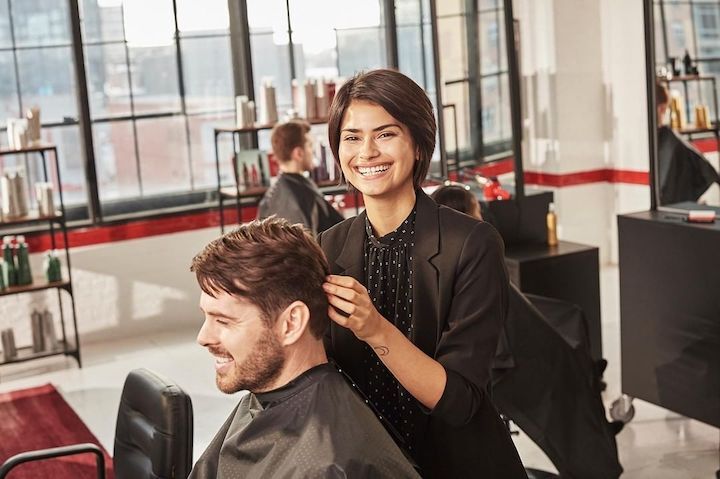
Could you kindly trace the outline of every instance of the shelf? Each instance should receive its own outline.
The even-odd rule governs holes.
[[[56,210],[55,215],[49,216],[40,216],[38,212],[32,212],[28,215],[14,218],[6,218],[0,219],[0,228],[17,225],[23,224],[43,222],[50,221],[57,221],[63,218],[62,212]]]
[[[668,79],[661,79],[661,81],[668,83],[675,82],[698,81],[711,81],[716,78],[711,76],[687,75],[682,75]]]
[[[34,145],[21,149],[0,148],[0,156],[19,154],[38,152],[52,150],[56,150],[56,145],[47,143],[41,143]]]
[[[688,134],[711,133],[715,133],[720,131],[720,127],[716,126],[715,127],[703,128],[687,128],[676,130],[679,133],[684,134]]]
[[[24,293],[35,292],[44,290],[57,288],[66,289],[71,285],[70,281],[64,281],[52,282],[50,283],[42,279],[35,278],[33,284],[22,286],[12,286],[2,290],[0,290],[0,296],[14,295]]]
[[[245,127],[241,128],[233,127],[217,127],[213,129],[216,135],[219,133],[246,133],[255,132],[263,130],[269,130],[273,128],[277,123],[271,124],[257,124],[251,127]],[[318,118],[314,119],[301,119],[306,121],[312,125],[318,125],[327,123],[327,118]]]
[[[246,188],[240,187],[240,198],[251,197],[258,197],[264,195],[268,188],[269,187],[263,186],[257,186],[253,187]],[[229,187],[224,187],[220,189],[220,193],[223,197],[228,198],[234,198],[238,196],[236,187],[231,186]]]
[[[77,348],[71,349],[66,349],[67,345],[63,341],[59,340],[58,343],[58,349],[51,351],[33,352],[32,346],[17,348],[17,356],[12,359],[0,361],[0,365],[3,365],[22,362],[30,360],[60,355],[73,355],[78,353]]]

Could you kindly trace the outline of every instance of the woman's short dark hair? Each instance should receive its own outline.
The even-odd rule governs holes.
[[[425,91],[410,78],[394,70],[379,69],[357,74],[342,85],[336,94],[330,109],[328,124],[329,144],[337,162],[339,162],[339,154],[340,132],[344,115],[351,102],[357,100],[366,101],[382,107],[396,120],[407,126],[419,154],[419,159],[415,163],[413,173],[413,181],[415,188],[419,188],[427,175],[431,158],[435,147],[436,133],[436,124],[432,105]]]
[[[258,220],[243,225],[208,244],[192,261],[191,271],[195,273],[201,289],[207,294],[214,297],[221,292],[246,299],[260,310],[267,325],[272,326],[281,311],[296,300],[305,303],[311,313],[308,328],[314,337],[321,338],[329,325],[327,298],[322,287],[329,270],[325,255],[314,239],[299,225],[290,225],[286,220],[274,217]]]

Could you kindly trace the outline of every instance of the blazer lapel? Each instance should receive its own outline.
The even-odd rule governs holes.
[[[417,212],[415,230],[415,244],[412,258],[414,279],[412,298],[413,302],[413,333],[412,340],[414,344],[431,357],[434,357],[435,349],[440,333],[439,327],[440,307],[439,273],[432,261],[439,253],[440,239],[438,207],[422,190],[417,190]]]

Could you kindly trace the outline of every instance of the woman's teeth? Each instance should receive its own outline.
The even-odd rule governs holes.
[[[389,169],[390,165],[378,165],[380,166],[364,167],[357,167],[358,172],[362,175],[365,176],[377,174],[385,171]]]

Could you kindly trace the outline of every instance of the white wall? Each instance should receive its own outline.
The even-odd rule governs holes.
[[[200,327],[202,317],[198,308],[199,291],[194,276],[189,270],[191,260],[207,243],[219,235],[219,227],[71,249],[73,281],[81,342],[136,336],[152,331]],[[47,307],[58,322],[57,292],[47,292],[3,297],[0,303],[0,328],[13,327],[18,345],[30,345],[30,314],[33,308],[43,309]],[[31,258],[34,274],[42,275],[41,255],[33,254]],[[70,317],[68,296],[62,292],[67,321]]]
[[[521,72],[523,76],[524,107],[526,118],[524,125],[525,149],[524,164],[526,171],[561,174],[607,169],[647,171],[649,162],[647,131],[642,0],[515,0],[515,14],[520,20],[521,42]],[[554,189],[559,221],[559,234],[562,239],[600,246],[602,262],[617,262],[616,214],[647,209],[650,203],[649,186],[602,182]]]

